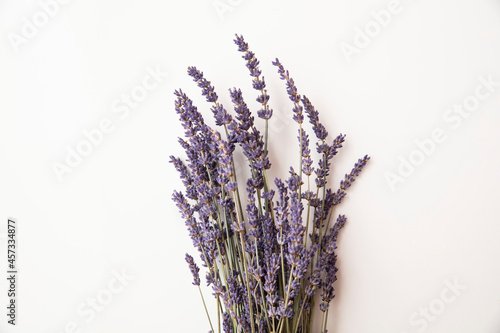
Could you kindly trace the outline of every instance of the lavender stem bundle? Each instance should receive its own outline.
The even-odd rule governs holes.
[[[217,320],[210,318],[200,286],[199,268],[192,256],[186,253],[186,260],[193,276],[193,285],[198,286],[212,332],[241,333],[311,333],[313,313],[319,309],[322,314],[320,333],[326,333],[329,306],[335,295],[333,285],[336,280],[336,243],[339,232],[346,222],[345,215],[335,216],[334,210],[369,159],[368,155],[358,160],[336,190],[326,187],[332,160],[342,146],[346,135],[341,134],[329,141],[328,133],[319,120],[319,114],[306,96],[300,95],[290,74],[277,59],[272,63],[277,67],[280,78],[286,82],[286,91],[293,104],[293,118],[298,125],[299,158],[297,169],[291,167],[287,177],[274,179],[274,187],[266,174],[271,167],[268,148],[269,130],[268,122],[272,119],[273,111],[270,107],[265,81],[259,68],[259,62],[242,37],[237,35],[234,41],[240,51],[252,78],[253,87],[258,93],[256,100],[261,106],[256,115],[265,121],[264,134],[259,131],[239,88],[229,90],[235,113],[230,114],[220,102],[213,86],[196,67],[188,67],[188,73],[202,90],[202,94],[211,105],[211,111],[221,131],[217,131],[206,124],[202,115],[189,97],[181,90],[175,90],[175,108],[185,132],[179,142],[186,153],[186,162],[171,155],[171,159],[185,187],[184,191],[174,191],[173,198],[183,218],[206,273],[206,284],[211,287],[217,303]],[[241,150],[248,164],[251,176],[245,181],[237,179],[234,157]],[[319,160],[315,166],[311,155],[310,138],[302,126],[306,117],[312,126]]]

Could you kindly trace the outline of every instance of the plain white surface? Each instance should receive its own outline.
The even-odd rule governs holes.
[[[500,328],[500,214],[499,203],[500,86],[456,127],[444,118],[451,107],[473,97],[482,77],[500,81],[500,4],[495,0],[400,1],[397,15],[348,60],[340,49],[344,42],[354,45],[357,32],[373,25],[373,14],[394,5],[389,1],[146,1],[67,1],[34,35],[19,45],[17,53],[9,40],[42,10],[38,1],[0,1],[1,98],[0,103],[0,241],[4,250],[6,217],[15,217],[19,224],[19,292],[18,325],[14,328],[6,323],[5,309],[0,312],[0,332],[107,332],[208,332],[208,327],[196,289],[190,285],[190,274],[184,261],[184,252],[194,252],[178,213],[169,196],[182,185],[167,156],[183,154],[175,141],[183,132],[173,109],[173,89],[184,88],[209,120],[211,114],[198,89],[185,72],[188,65],[197,65],[214,85],[229,109],[228,87],[239,86],[255,111],[250,77],[231,38],[241,32],[261,62],[275,113],[270,149],[274,175],[283,175],[296,156],[295,127],[288,117],[292,111],[283,84],[271,62],[277,56],[290,71],[301,93],[309,95],[331,135],[347,132],[347,143],[334,161],[334,183],[366,152],[373,157],[339,209],[349,217],[339,243],[339,278],[329,328],[330,333],[444,332],[463,333],[498,333]],[[97,128],[103,119],[110,119],[114,130],[59,183],[52,163],[65,161],[68,146],[74,148],[85,138],[82,132]],[[419,157],[415,140],[429,139],[436,128],[446,136],[410,175],[392,189],[386,179],[388,171],[397,175],[400,158]],[[114,112],[123,94],[129,94],[148,74],[148,68],[169,73],[130,113]],[[0,279],[0,304],[7,304],[6,280]],[[115,276],[123,271],[134,278],[120,282]],[[455,282],[466,287],[453,293],[447,284]],[[0,271],[5,273],[6,255],[0,252]],[[220,16],[214,6],[223,3],[226,10]],[[418,312],[430,306],[429,320]],[[107,304],[91,307],[94,298]]]

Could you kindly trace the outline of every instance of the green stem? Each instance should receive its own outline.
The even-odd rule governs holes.
[[[301,317],[302,319],[302,314],[304,307],[306,303],[305,299],[302,305],[298,316],[297,319],[295,327],[294,332],[295,333],[297,332],[300,321]]]
[[[242,206],[239,191],[238,186],[236,189],[236,195],[238,206],[239,211],[241,216],[243,211]],[[232,159],[231,163],[234,182],[238,183],[237,179],[235,163],[234,164],[234,159]],[[228,129],[226,124],[224,124],[225,134],[226,132],[226,137],[229,137]]]
[[[243,255],[242,259],[245,273],[246,284],[249,304],[248,305],[250,313],[251,331],[253,333],[255,333],[255,328],[253,314],[253,310],[251,298],[250,287],[248,275],[248,272],[245,257],[246,253],[245,248],[245,244],[243,236],[243,232],[240,231],[240,236],[242,247]]]
[[[220,299],[218,296],[217,301],[217,306],[218,322],[218,332],[220,333],[221,331],[220,313]]]
[[[325,317],[324,332],[328,331],[326,330],[327,326],[328,318],[328,313],[329,309],[328,307],[325,313]]]
[[[321,326],[320,327],[320,333],[324,333],[323,328],[324,323],[325,319],[325,313],[323,313]]]
[[[295,267],[292,267],[291,272],[290,270],[290,275],[288,283],[287,291],[286,292],[284,305],[285,309],[285,313],[286,312],[289,295],[292,282],[293,272]],[[278,333],[281,333],[284,326],[282,322],[280,329]],[[288,323],[287,319],[283,317],[279,320],[281,321],[285,321]]]
[[[302,141],[302,123],[300,123],[299,126],[299,137],[300,143],[299,152],[300,156],[299,161],[299,179],[300,183],[298,191],[299,199],[299,201],[301,201],[301,197],[302,177],[302,162],[303,158],[302,147],[303,142]],[[297,105],[296,107],[298,108],[299,107],[298,103],[296,103]]]
[[[267,151],[268,143],[268,119],[266,119],[265,122],[265,133],[264,150],[264,156],[267,157],[267,155],[268,149]]]
[[[209,322],[212,332],[214,331],[213,328],[211,320],[207,309],[206,304],[204,299],[203,294],[199,285],[198,286],[199,292],[202,299],[203,305]]]
[[[261,295],[263,303],[263,312],[264,312],[268,328],[269,326],[270,328],[269,317],[268,319],[267,309],[267,305],[260,277],[259,278],[258,282],[260,289]],[[254,238],[254,243],[256,255],[256,260],[257,266],[260,272],[260,266],[258,252],[257,240],[255,239]]]

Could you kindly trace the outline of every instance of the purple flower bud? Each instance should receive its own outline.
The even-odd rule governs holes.
[[[186,262],[189,264],[190,269],[193,276],[193,285],[199,286],[200,284],[199,272],[199,268],[194,261],[193,257],[188,254],[186,254],[185,257]]]
[[[253,78],[252,85],[254,89],[259,91],[260,93],[256,100],[263,106],[257,113],[259,117],[266,120],[271,118],[273,113],[268,104],[269,98],[267,94],[266,85],[264,78],[265,77],[261,77],[261,71],[259,68],[260,61],[256,58],[254,53],[248,49],[248,44],[244,41],[243,36],[236,35],[236,37],[234,40],[235,44],[238,45],[238,51],[244,52],[243,58],[246,60],[246,66],[249,70],[250,74]]]
[[[276,57],[276,60],[271,63],[278,67],[278,71],[281,79],[286,81],[286,90],[288,94],[289,98],[294,104],[294,106],[292,110],[294,114],[293,119],[299,124],[303,123],[304,117],[302,113],[303,107],[299,103],[301,98],[295,85],[294,80],[290,76],[288,70],[285,70],[283,66]]]
[[[350,187],[353,182],[355,181],[355,177],[357,177],[361,171],[366,165],[366,164],[370,158],[367,154],[363,158],[358,160],[351,171],[351,173],[345,175],[345,179],[340,182],[340,187],[335,195],[335,200],[334,204],[337,204],[341,202],[342,198],[346,195],[345,190]]]
[[[232,323],[230,315],[228,312],[224,312],[223,315],[223,329],[224,333],[232,333],[233,331]]]
[[[303,96],[301,100],[304,107],[304,109],[308,117],[310,122],[313,126],[313,130],[316,136],[319,140],[323,141],[327,138],[328,134],[328,133],[324,127],[319,121],[319,112],[315,110],[315,108],[314,107],[306,96]]]
[[[195,82],[197,83],[198,87],[202,88],[202,95],[205,96],[207,101],[210,102],[216,102],[218,98],[218,97],[214,90],[215,90],[213,86],[211,85],[210,81],[207,81],[203,76],[203,72],[199,71],[196,67],[192,66],[188,67],[188,75],[192,77]]]

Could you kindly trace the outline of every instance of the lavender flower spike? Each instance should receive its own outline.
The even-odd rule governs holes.
[[[304,105],[304,109],[308,117],[310,122],[313,126],[313,130],[315,134],[318,139],[323,141],[327,138],[328,134],[328,133],[325,128],[319,121],[319,113],[314,107],[306,96],[303,96],[301,100],[303,105]]]
[[[345,192],[347,188],[349,188],[354,181],[355,181],[355,177],[357,177],[362,170],[363,169],[370,158],[367,154],[362,159],[358,159],[350,173],[345,175],[345,179],[340,182],[340,187],[335,195],[336,197],[334,203],[335,204],[336,204],[340,203],[343,198],[346,194]]]
[[[211,82],[206,80],[203,75],[203,72],[199,71],[196,67],[192,66],[189,66],[187,72],[188,70],[188,75],[192,77],[195,82],[197,83],[198,87],[202,88],[202,95],[206,97],[207,102],[215,102],[218,100],[218,96],[215,91],[214,87],[211,84]]]
[[[246,65],[250,72],[250,74],[253,78],[252,82],[254,89],[260,91],[260,95],[255,100],[260,103],[262,107],[257,113],[258,116],[263,119],[268,119],[272,118],[273,110],[268,106],[269,96],[267,93],[265,81],[263,75],[261,78],[261,71],[258,67],[260,63],[253,52],[249,50],[248,45],[244,40],[243,36],[238,36],[236,33],[234,41],[237,46],[238,44],[238,51],[245,53],[242,57],[247,61]]]
[[[200,285],[199,271],[200,269],[199,268],[194,261],[193,257],[188,254],[186,254],[185,257],[186,262],[189,264],[190,269],[193,276],[193,285],[198,286]]]
[[[277,57],[272,63],[274,65],[278,67],[278,71],[281,79],[286,81],[286,90],[289,96],[289,99],[295,104],[292,110],[294,113],[293,119],[298,123],[302,125],[304,118],[302,111],[303,111],[303,107],[299,104],[301,97],[298,92],[293,79],[289,75],[289,71],[285,69],[278,59]]]
[[[206,80],[203,75],[203,72],[199,71],[195,66],[189,66],[188,69],[188,73],[202,90],[202,95],[206,97],[207,102],[215,103],[214,104],[211,109],[213,114],[216,121],[216,125],[220,126],[229,124],[232,122],[232,118],[223,106],[218,101],[218,96],[215,91],[214,87],[211,84],[211,82]]]

